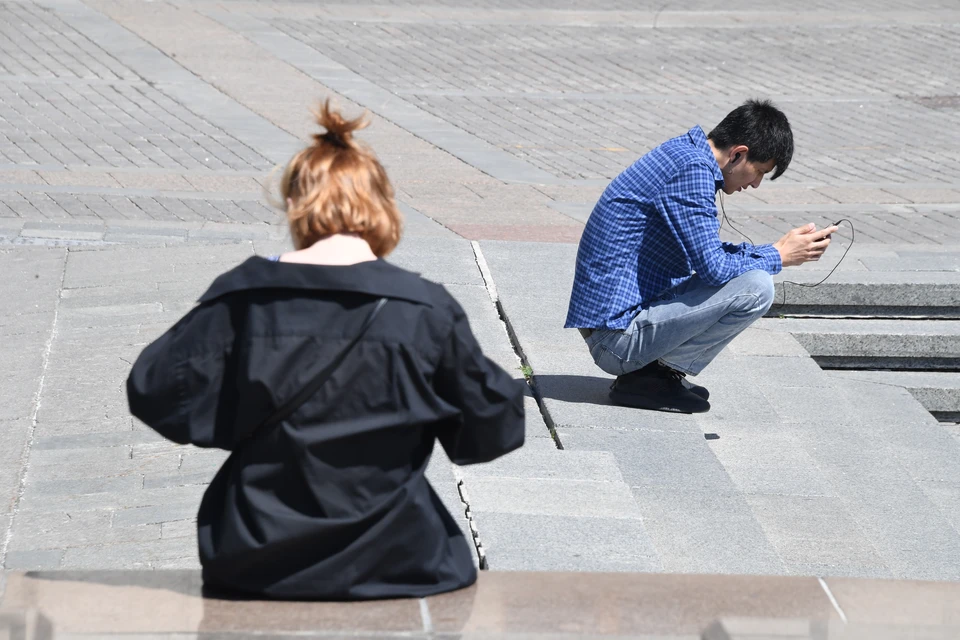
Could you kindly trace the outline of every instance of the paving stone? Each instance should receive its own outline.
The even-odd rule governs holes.
[[[0,421],[0,514],[10,513],[18,496],[19,486],[22,470],[22,459],[29,437],[31,423],[29,419],[24,418],[16,421]]]
[[[165,539],[172,538],[191,538],[195,539],[197,535],[197,526],[195,518],[176,521],[163,522],[161,525],[161,538]]]
[[[197,554],[195,541],[185,537],[153,540],[146,542],[123,542],[74,547],[66,549],[61,566],[62,570],[107,569],[150,569],[183,568],[196,569],[198,564],[195,559]],[[192,563],[184,566],[183,559],[194,559]]]
[[[182,504],[191,503],[198,506],[210,477],[203,484],[193,486],[189,485],[157,487],[126,487],[104,492],[85,494],[64,493],[53,495],[27,491],[20,506],[22,512],[69,512],[106,510],[113,511],[142,507],[154,507],[166,504]]]
[[[181,504],[170,504],[159,506],[147,506],[120,510],[114,514],[113,527],[125,527],[183,520],[195,517],[199,504],[189,502]]]
[[[845,203],[903,203],[909,201],[890,191],[879,189],[840,187],[822,187],[817,190],[838,202]]]
[[[818,469],[811,467],[806,468],[790,467],[781,468],[744,464],[726,464],[724,468],[736,486],[746,495],[807,496],[836,496],[835,491],[822,477]]]
[[[960,191],[951,189],[935,188],[926,189],[897,185],[892,185],[883,189],[908,201],[916,203],[955,203],[960,201]]]
[[[841,359],[859,359],[879,362],[885,359],[908,358],[919,363],[960,357],[960,322],[925,320],[897,320],[844,321],[836,320],[791,319],[783,322],[783,329],[790,332],[814,357]]]
[[[782,422],[798,425],[822,425],[827,424],[873,426],[890,421],[913,425],[935,424],[935,420],[906,390],[865,386],[851,387],[848,383],[834,387],[816,389],[817,407],[811,407],[811,398],[814,392],[804,387],[785,387],[764,389],[764,394],[777,412]],[[829,411],[822,411],[819,407],[829,407]]]
[[[730,354],[742,356],[797,357],[807,357],[809,354],[798,341],[786,332],[765,330],[750,327],[734,339],[727,348]]]
[[[194,447],[181,447],[182,459],[179,469],[183,473],[206,472],[218,469],[226,460],[228,456],[228,452],[217,450],[208,450],[198,449]]]
[[[211,482],[216,472],[216,469],[206,472],[182,473],[180,472],[172,473],[145,473],[143,479],[143,489],[151,489],[191,486],[195,485],[205,487]]]
[[[468,499],[472,511],[479,513],[489,512],[540,515],[600,517],[632,519],[640,516],[632,499],[628,486],[622,483],[596,482],[567,479],[560,480],[550,479],[472,477],[469,483]]]
[[[483,285],[483,281],[469,242],[465,240],[449,241],[438,241],[434,239],[411,238],[406,239],[390,257],[391,261],[401,267],[418,273],[428,279],[449,284],[464,284]]]
[[[119,182],[111,175],[103,173],[62,171],[63,172],[45,171],[39,171],[39,175],[46,184],[53,185],[72,185],[89,186],[112,187],[121,186]]]
[[[115,445],[86,448],[82,454],[82,464],[92,466],[99,465],[110,466],[125,463],[131,459],[131,447],[127,445]],[[36,468],[51,467],[61,467],[71,465],[77,465],[79,456],[75,450],[61,449],[35,449],[31,448],[30,465]]]
[[[4,562],[4,568],[11,571],[54,570],[59,568],[64,554],[64,550],[58,549],[45,549],[47,550],[24,551],[12,551],[8,553]]]
[[[651,430],[619,431],[608,429],[581,429],[566,427],[558,431],[566,451],[599,451],[612,452],[616,459],[625,482],[632,487],[687,487],[705,489],[732,490],[733,486],[723,466],[711,450],[701,433],[689,433]]]
[[[194,189],[193,185],[182,175],[174,174],[156,174],[146,173],[116,172],[111,174],[114,180],[123,187],[138,189],[173,191],[184,191]]]
[[[869,546],[864,537],[864,533],[852,516],[844,500],[836,497],[782,496],[765,496],[758,495],[745,497],[755,516],[768,535],[779,538],[788,538],[857,541]],[[807,563],[815,560],[808,557]]]
[[[467,537],[471,547],[475,547],[471,539],[470,526],[466,516],[467,505],[463,503],[458,486],[459,482],[453,468],[452,464],[442,451],[436,450],[431,458],[426,471],[427,479],[441,500],[444,506]]]
[[[160,539],[160,524],[125,527],[111,527],[112,511],[92,511],[68,513],[42,512],[29,511],[18,514],[14,522],[14,533],[10,543],[10,550],[32,550],[55,549],[97,544],[105,544],[117,542],[155,541]]]
[[[275,84],[291,95],[316,96],[323,78],[349,94],[348,109],[370,107],[378,121],[363,135],[384,158],[402,200],[408,231],[393,259],[447,285],[464,305],[485,351],[510,371],[517,363],[464,235],[550,242],[481,242],[500,296],[565,450],[557,450],[529,396],[526,447],[494,464],[462,469],[480,520],[501,521],[504,541],[490,559],[506,568],[781,572],[950,578],[958,565],[953,538],[958,442],[903,391],[842,381],[819,370],[797,341],[764,320],[742,336],[697,381],[711,388],[711,413],[681,417],[610,406],[606,395],[611,378],[595,369],[577,332],[562,329],[581,223],[610,178],[651,146],[700,122],[707,128],[760,83],[782,99],[797,133],[798,153],[783,180],[724,203],[738,229],[765,240],[809,220],[821,225],[844,215],[856,224],[857,242],[836,273],[820,288],[779,287],[793,309],[874,307],[908,313],[950,313],[958,294],[956,241],[960,241],[952,113],[909,98],[956,84],[952,64],[906,75],[874,74],[949,51],[950,23],[930,23],[931,8],[889,19],[883,11],[857,15],[805,10],[775,17],[740,6],[713,15],[632,7],[629,20],[609,4],[579,1],[574,14],[534,7],[487,13],[468,8],[344,7],[282,7],[224,6],[210,19],[174,8],[128,11],[118,4],[0,7],[27,30],[13,31],[1,117],[10,143],[0,146],[0,174],[20,181],[0,193],[3,242],[70,243],[69,252],[10,245],[0,251],[0,271],[14,275],[0,291],[23,315],[0,317],[0,381],[6,402],[0,414],[28,418],[55,310],[58,328],[49,356],[22,513],[111,512],[136,522],[193,507],[225,453],[172,449],[128,416],[121,382],[137,350],[175,321],[217,274],[256,252],[274,254],[290,247],[278,214],[259,202],[258,174],[289,157],[309,124],[305,103],[278,100]],[[67,566],[196,567],[196,549],[187,519],[160,524],[166,540],[82,545],[63,556]],[[731,84],[703,83],[702,65],[690,58],[705,26],[726,24],[735,43],[763,39],[772,54]],[[797,504],[820,505],[847,504],[876,555],[854,538],[817,538],[806,526],[835,524]],[[833,250],[820,263],[786,271],[778,278],[816,283],[840,258]],[[656,551],[617,554],[615,541],[643,528]],[[456,475],[440,466],[440,496],[457,509]],[[59,33],[57,55],[45,55],[40,23]],[[199,32],[207,46],[231,52],[232,66],[195,48]],[[617,60],[639,46],[648,64],[626,70]],[[111,460],[101,447],[131,452],[129,461]],[[768,524],[791,522],[799,513],[808,517],[785,531]],[[671,28],[636,31],[656,17]],[[840,75],[822,60],[848,60]],[[52,219],[78,227],[31,226]],[[774,506],[760,515],[751,500]],[[643,487],[627,502],[625,486]],[[604,24],[604,42],[589,36]],[[42,184],[41,173],[66,186]]]
[[[132,491],[140,488],[142,484],[142,478],[138,476],[121,476],[99,477],[95,470],[76,470],[75,474],[87,475],[87,477],[59,478],[55,480],[47,480],[27,475],[27,491],[33,496],[80,495],[120,491]],[[50,474],[48,470],[45,474],[48,478]]]
[[[524,447],[491,463],[462,467],[460,472],[464,478],[519,478],[538,479],[571,478],[588,481],[621,483],[623,480],[614,455],[607,451],[545,450],[528,449]]]
[[[478,513],[475,519],[491,570],[575,571],[587,569],[595,571],[654,571],[659,569],[659,562],[643,523],[639,520],[587,517]]]
[[[23,169],[8,171],[0,171],[0,184],[28,185],[39,184],[47,184],[39,172]]]
[[[830,204],[840,202],[837,198],[822,190],[817,191],[809,188],[767,186],[763,189],[749,195],[767,204]]]
[[[920,480],[918,483],[928,500],[939,508],[942,514],[951,524],[954,528],[960,531],[960,484],[953,480]]]
[[[661,560],[664,571],[678,573],[711,573],[776,574],[784,571],[782,562],[741,495],[710,488],[706,490],[692,482],[689,489],[666,487],[652,487],[634,488],[634,494],[648,531]]]
[[[650,428],[682,432],[699,432],[700,428],[693,416],[676,414],[664,414],[611,405],[608,395],[612,377],[589,377],[561,374],[539,373],[535,371],[535,378],[547,408],[556,423],[564,427],[586,427],[616,430],[646,429]]]
[[[189,184],[198,191],[211,192],[243,193],[248,192],[259,195],[263,190],[262,186],[251,176],[226,176],[222,175],[216,176],[190,174],[183,177]]]

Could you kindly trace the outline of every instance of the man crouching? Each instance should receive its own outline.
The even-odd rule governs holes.
[[[733,338],[768,311],[775,297],[772,276],[785,267],[820,259],[837,227],[818,229],[812,223],[792,230],[772,245],[734,244],[720,241],[716,191],[732,194],[758,185],[769,172],[774,180],[786,171],[794,151],[792,131],[786,116],[769,102],[751,100],[731,112],[706,136],[700,126],[651,150],[613,180],[604,192],[588,220],[579,245],[574,283],[565,327],[579,329],[597,366],[616,377],[609,395],[616,404],[654,410],[696,413],[709,411],[709,391],[684,379],[699,374]]]

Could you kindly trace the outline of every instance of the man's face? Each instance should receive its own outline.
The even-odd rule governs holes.
[[[729,164],[722,171],[724,178],[723,191],[728,195],[751,187],[758,188],[765,175],[773,171],[776,162],[772,160],[762,163],[755,163],[746,159],[747,152],[740,152],[739,158],[735,153]]]

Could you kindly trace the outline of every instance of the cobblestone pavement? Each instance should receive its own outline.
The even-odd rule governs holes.
[[[498,465],[459,470],[438,459],[429,471],[437,490],[494,568],[828,574],[960,579],[960,431],[938,424],[902,389],[829,378],[792,337],[766,325],[735,346],[710,381],[718,396],[714,412],[701,419],[641,415],[604,404],[605,379],[598,378],[575,336],[559,330],[574,246],[594,202],[611,177],[652,146],[699,123],[707,129],[746,97],[771,97],[788,113],[796,133],[796,158],[783,179],[725,201],[724,237],[768,242],[803,222],[853,221],[857,245],[836,276],[844,283],[956,283],[960,219],[960,10],[953,0],[836,2],[732,2],[625,0],[268,1],[0,0],[0,272],[0,390],[0,563],[11,569],[196,567],[193,517],[201,494],[224,454],[165,443],[127,414],[122,382],[139,350],[184,313],[216,274],[254,253],[273,254],[287,246],[281,217],[264,196],[269,172],[313,132],[308,109],[329,95],[350,112],[371,111],[374,125],[362,134],[386,163],[408,221],[396,261],[446,285],[463,304],[487,353],[521,377],[518,349],[535,368],[543,408],[528,397],[528,445]],[[803,421],[797,397],[822,396],[838,417]],[[725,434],[720,444],[703,440],[705,431]],[[838,234],[842,250],[851,238],[849,225]],[[820,267],[836,265],[836,251]]]

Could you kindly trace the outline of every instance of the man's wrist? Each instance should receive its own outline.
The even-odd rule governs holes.
[[[780,241],[772,244],[772,247],[777,250],[778,254],[780,258],[781,268],[787,266],[786,261],[786,256]]]

